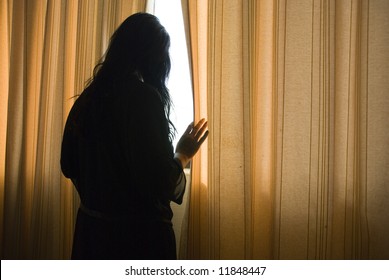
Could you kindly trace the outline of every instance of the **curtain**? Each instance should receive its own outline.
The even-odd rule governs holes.
[[[0,5],[0,40],[1,44],[0,63],[0,187],[1,214],[0,212],[1,259],[61,259],[70,257],[73,231],[78,202],[78,198],[70,182],[61,175],[60,166],[60,151],[63,129],[67,115],[74,101],[74,96],[82,91],[96,64],[106,49],[109,38],[117,26],[132,13],[145,10],[146,0],[130,1],[121,0],[115,1],[81,1],[73,0],[51,1],[4,1]]]
[[[195,118],[208,118],[210,132],[208,141],[193,160],[192,181],[186,244],[186,250],[181,251],[181,258],[196,259],[389,259],[389,129],[388,123],[389,111],[389,2],[382,0],[259,0],[213,0],[182,0],[190,44],[194,88]]]

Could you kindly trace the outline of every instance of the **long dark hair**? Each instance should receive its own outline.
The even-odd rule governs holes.
[[[154,87],[158,92],[164,107],[166,119],[169,125],[169,139],[173,139],[176,131],[174,126],[169,117],[172,103],[166,83],[171,67],[169,52],[170,44],[170,39],[169,35],[158,19],[153,15],[145,13],[138,13],[130,16],[119,26],[112,36],[107,50],[100,63],[97,64],[94,70],[93,76],[89,82],[89,85],[96,83],[106,84],[118,79],[123,79],[127,78],[131,75],[138,75],[146,83]]]

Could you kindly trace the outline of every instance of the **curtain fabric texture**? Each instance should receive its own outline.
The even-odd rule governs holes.
[[[0,195],[1,206],[0,223],[1,253],[2,259],[54,259],[69,258],[76,212],[78,208],[78,198],[70,182],[62,176],[59,161],[63,127],[68,113],[74,101],[74,96],[80,93],[91,75],[94,67],[107,47],[109,39],[116,27],[130,14],[145,10],[146,0],[130,1],[79,1],[75,0],[51,1],[4,1],[0,3],[0,40],[1,44],[0,63],[0,120]]]
[[[275,0],[213,0],[182,0],[188,29],[193,72],[195,118],[208,118],[210,132],[208,140],[193,162],[189,215],[185,250],[181,250],[181,258],[198,259],[389,259],[389,128],[387,124],[389,115],[389,2],[381,0],[303,0],[299,1]]]
[[[188,222],[181,248],[181,257],[192,259],[389,259],[389,129],[387,125],[389,102],[389,2],[385,0],[259,0],[183,0],[191,52],[196,119],[208,117],[210,134],[193,163]],[[130,14],[146,10],[146,1],[75,1],[4,1],[0,2],[0,199],[1,259],[57,259],[70,257],[74,220],[78,205],[77,197],[70,182],[61,175],[59,163],[60,146],[64,122],[77,94],[81,92],[96,63],[106,49],[109,37],[117,26]]]

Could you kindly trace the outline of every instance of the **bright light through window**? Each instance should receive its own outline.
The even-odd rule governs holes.
[[[177,130],[177,135],[174,144],[174,148],[182,134],[186,129],[189,123],[193,121],[193,98],[191,81],[189,68],[188,55],[183,18],[182,13],[181,0],[155,0],[154,13],[159,19],[161,23],[166,29],[170,36],[171,41],[170,54],[172,66],[168,82],[168,86],[174,106],[170,116]]]

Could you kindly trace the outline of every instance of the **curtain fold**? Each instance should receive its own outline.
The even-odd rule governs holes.
[[[208,159],[207,155],[208,143],[207,139],[203,144],[198,153],[192,161],[191,170],[192,185],[197,186],[193,189],[191,188],[189,196],[188,223],[188,227],[185,227],[185,220],[183,226],[179,256],[181,258],[195,258],[203,252],[208,250],[209,242],[207,234],[209,230],[209,224],[200,221],[209,221],[207,184],[208,186]],[[207,77],[207,62],[206,64],[208,35],[207,28],[207,19],[208,15],[207,10],[208,1],[184,1],[182,3],[184,22],[186,25],[187,39],[192,73],[194,97],[194,114],[195,122],[202,118],[208,118]]]
[[[302,0],[297,2],[289,0],[213,0],[183,0],[188,29],[193,77],[195,120],[204,117],[209,121],[210,135],[193,161],[187,237],[180,257],[192,259],[389,259],[389,244],[389,129],[387,125],[389,114],[389,17],[389,2],[384,0]],[[78,199],[70,182],[60,174],[59,160],[62,129],[75,95],[81,92],[96,63],[106,49],[110,35],[129,14],[146,9],[146,0],[130,1],[8,1],[0,1],[0,164],[0,231],[2,259],[55,259],[68,258],[70,254],[75,214],[78,207]]]
[[[73,231],[76,212],[78,208],[78,198],[70,181],[65,179],[61,174],[59,162],[63,127],[68,113],[74,101],[74,96],[80,93],[91,75],[94,67],[107,47],[109,38],[117,26],[130,14],[146,9],[146,0],[130,1],[78,1],[74,0],[50,1],[9,1],[1,1],[0,8],[1,19],[0,30],[1,51],[0,58],[1,97],[0,106],[0,133],[1,239],[1,259],[65,259],[70,257]]]
[[[192,181],[188,226],[187,251],[182,253],[181,258],[198,259],[388,259],[389,209],[389,130],[386,124],[389,116],[388,48],[389,38],[388,2],[375,0],[336,1],[332,0],[305,0],[299,1],[275,0],[187,1],[183,0],[190,38],[194,90],[195,118],[208,117],[210,132],[208,143],[193,160]]]

